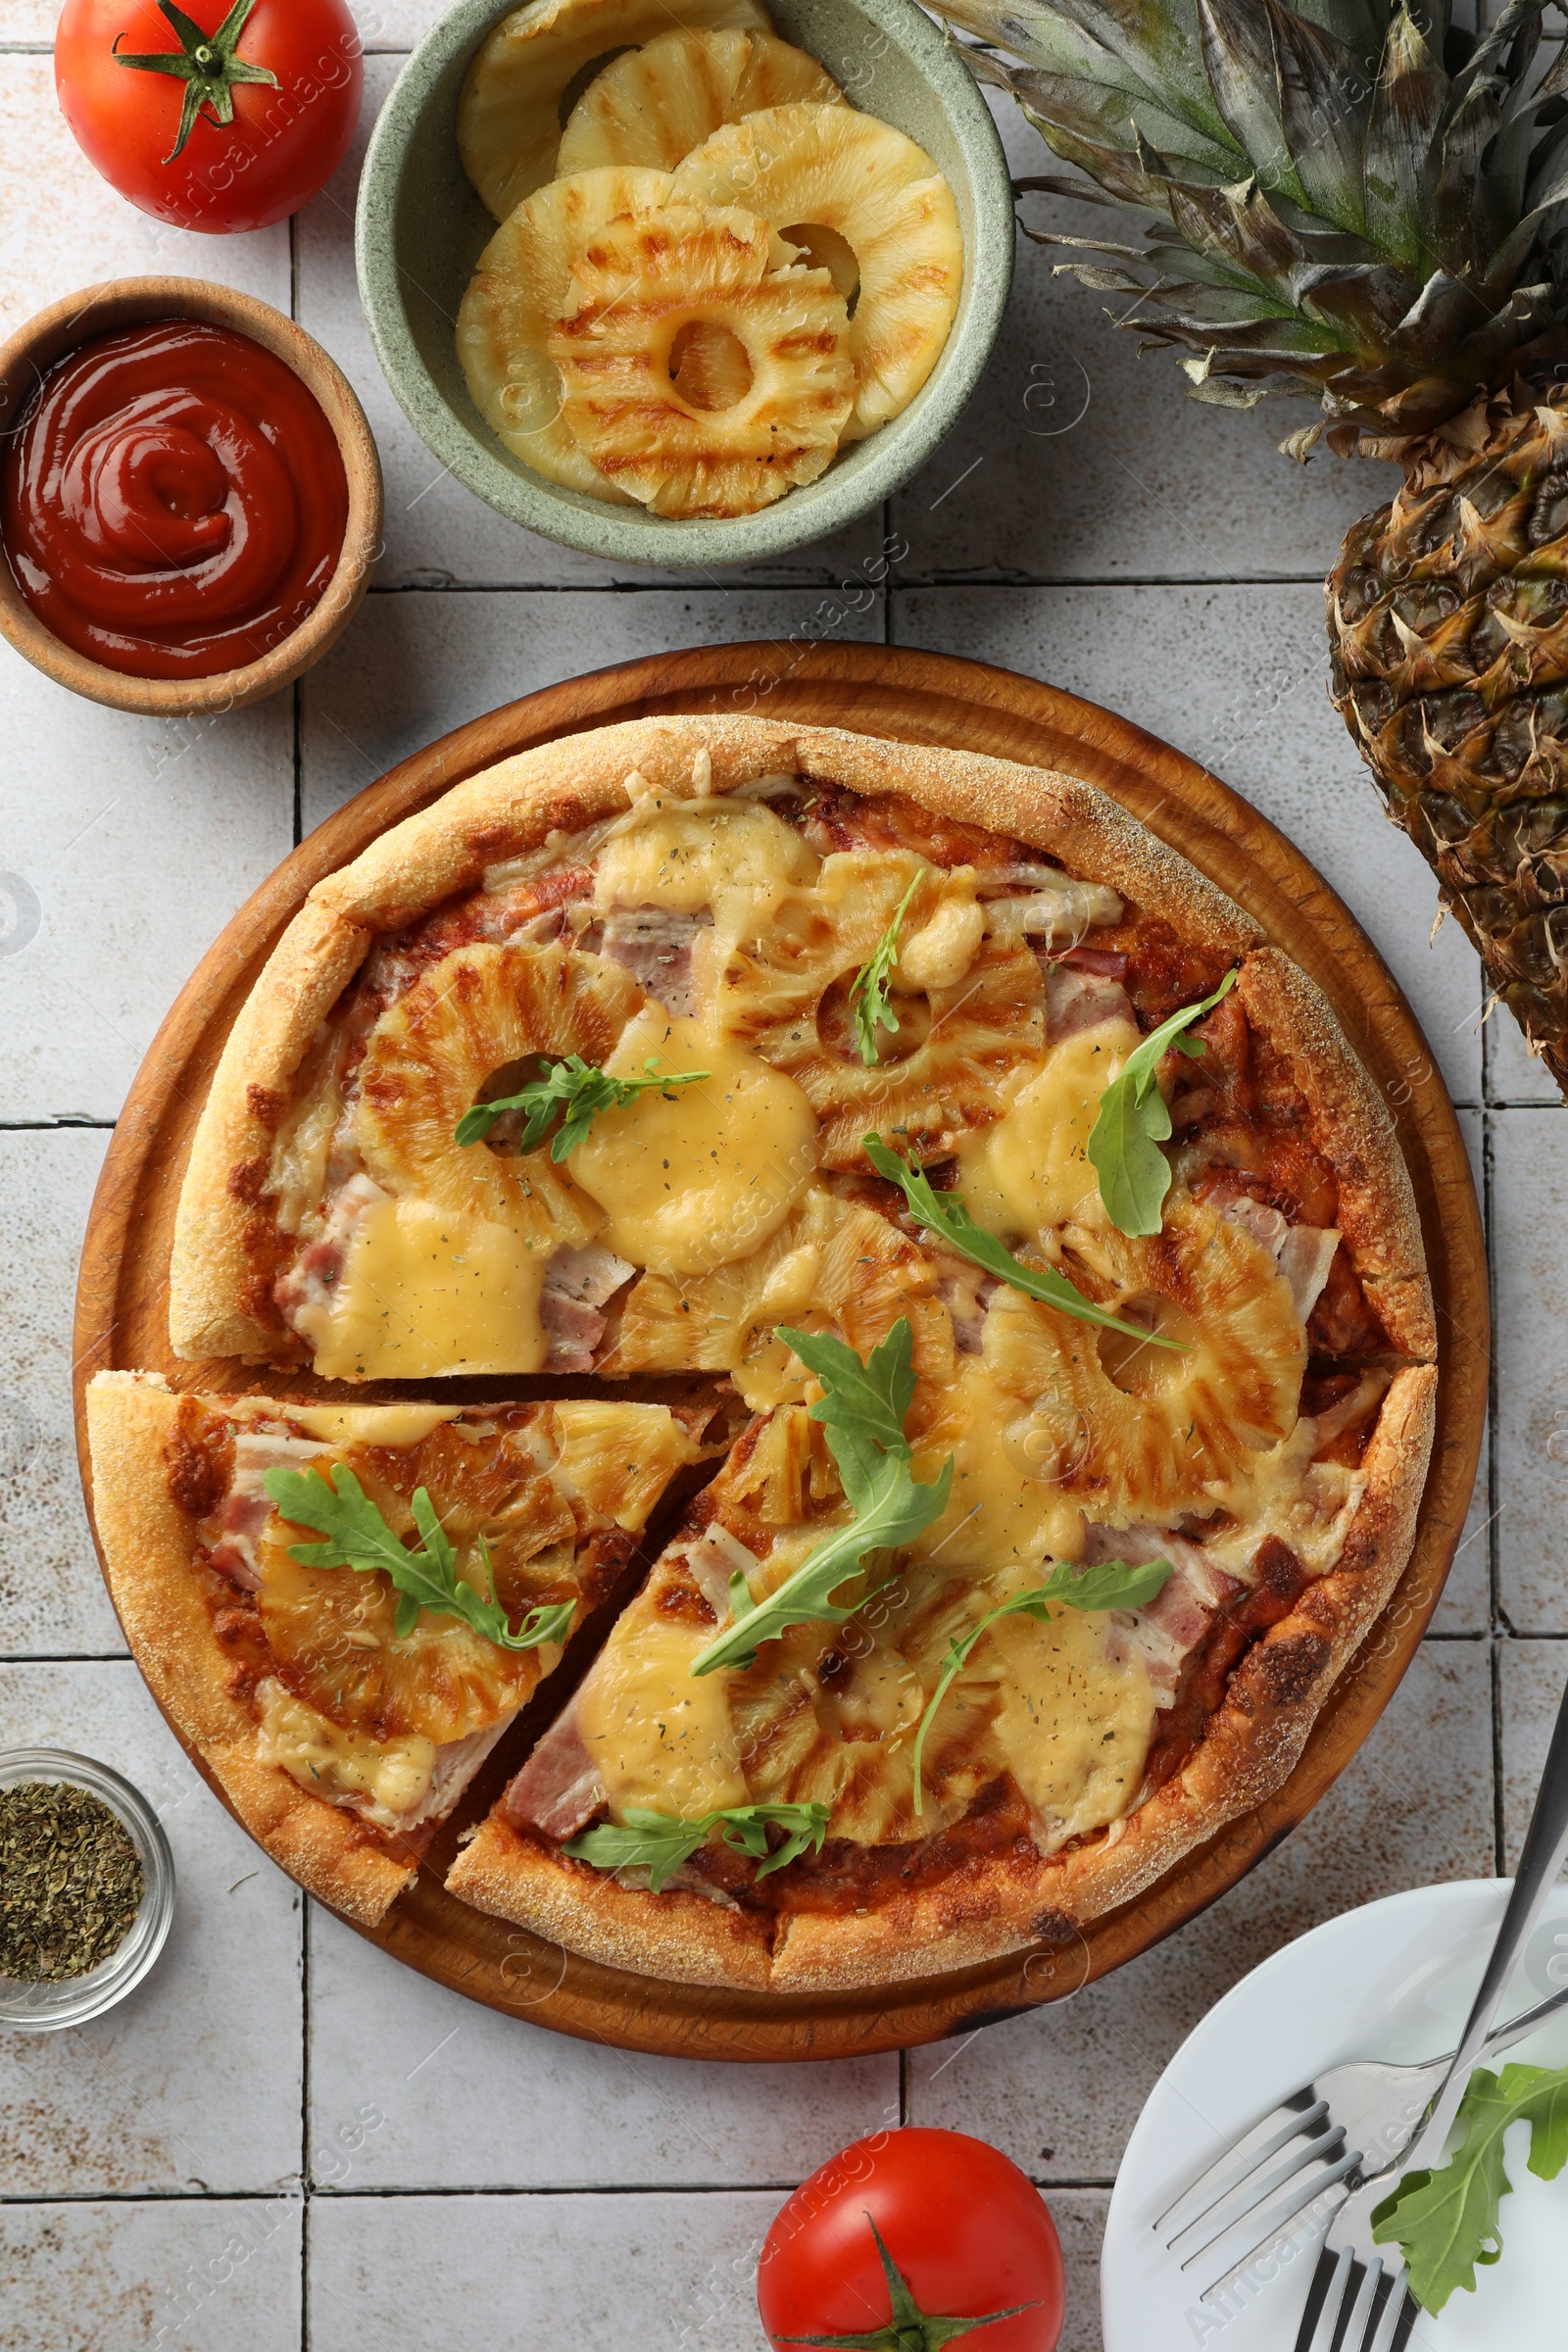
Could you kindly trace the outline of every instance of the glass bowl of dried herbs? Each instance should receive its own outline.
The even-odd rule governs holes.
[[[172,1917],[174,1874],[169,1842],[154,1810],[136,1788],[107,1766],[68,1751],[29,1747],[0,1752],[0,2028],[42,2033],[79,2024],[113,2006],[146,1976],[162,1948]]]

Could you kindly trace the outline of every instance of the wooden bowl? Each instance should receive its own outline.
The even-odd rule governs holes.
[[[24,599],[7,563],[0,561],[0,632],[50,679],[88,699],[132,713],[157,716],[208,714],[250,705],[284,687],[319,660],[345,629],[366,591],[371,567],[381,551],[382,484],[377,449],[360,403],[345,376],[318,344],[280,313],[252,296],[198,279],[152,275],[113,280],[65,297],[32,318],[0,350],[0,443],[18,430],[51,365],[91,337],[161,318],[192,318],[245,334],[290,368],[314,396],[333,430],[345,467],[349,501],[347,526],[338,564],[320,601],[294,632],[255,662],[201,678],[141,678],[107,667],[62,643]]]
[[[105,1160],[83,1243],[74,1345],[78,1457],[91,1513],[84,1388],[99,1368],[162,1371],[174,1389],[365,1398],[300,1372],[175,1359],[169,1341],[168,1273],[174,1212],[195,1124],[225,1038],[267,957],[313,885],[463,779],[536,743],[642,716],[738,710],[1062,767],[1103,789],[1228,891],[1320,986],[1393,1111],[1415,1191],[1438,1309],[1441,1378],[1436,1438],[1412,1556],[1387,1609],[1334,1688],[1288,1781],[1251,1811],[1226,1826],[1136,1900],[1094,1922],[1068,1945],[1022,1950],[963,1971],[854,1992],[776,1994],[671,1983],[589,1961],[465,1904],[442,1885],[465,1825],[482,1817],[565,1694],[551,1682],[471,1782],[412,1886],[367,1937],[396,1959],[485,2005],[571,2035],[633,2050],[723,2060],[809,2060],[931,2041],[1069,1994],[1159,1942],[1238,1883],[1317,1802],[1368,1737],[1415,1652],[1458,1544],[1475,1478],[1490,1386],[1488,1275],[1479,1210],[1463,1136],[1413,1013],[1364,932],[1299,852],[1259,813],[1197,763],[1102,709],[1017,673],[924,651],[834,643],[729,645],[647,658],[554,685],[467,723],[411,757],[318,826],[237,912],[177,998],[133,1082]],[[488,1395],[528,1393],[527,1382],[488,1383]],[[408,1392],[373,1385],[373,1398]]]

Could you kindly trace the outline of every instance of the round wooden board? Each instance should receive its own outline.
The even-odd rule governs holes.
[[[232,1363],[181,1364],[170,1352],[166,1282],[173,1213],[193,1128],[229,1026],[278,937],[314,884],[454,783],[527,746],[600,724],[691,710],[751,711],[1070,769],[1111,794],[1224,888],[1318,982],[1395,1111],[1420,1208],[1442,1335],[1438,1433],[1413,1557],[1388,1610],[1331,1695],[1296,1770],[1276,1796],[1224,1830],[1135,1903],[1100,1921],[1067,1947],[1018,1954],[979,1968],[858,1994],[772,1996],[666,1984],[582,1960],[459,1902],[441,1885],[465,1807],[445,1830],[419,1878],[368,1938],[416,1969],[491,2006],[581,2037],[652,2052],[739,2060],[808,2059],[877,2051],[935,2039],[1069,1993],[1161,1940],[1228,1889],[1303,1817],[1359,1748],[1401,1678],[1443,1587],[1472,1494],[1487,1402],[1490,1299],[1479,1212],[1463,1138],[1415,1018],[1369,940],[1304,858],[1246,802],[1177,752],[1097,707],[1009,671],[926,653],[854,645],[756,644],[655,657],[560,684],[470,722],[396,767],[312,833],[235,915],[177,999],[137,1074],[105,1162],[84,1244],[74,1342],[78,1451],[91,1506],[82,1401],[85,1383],[100,1367],[157,1368],[180,1388],[251,1392],[319,1385]],[[483,1810],[495,1784],[471,1791]]]

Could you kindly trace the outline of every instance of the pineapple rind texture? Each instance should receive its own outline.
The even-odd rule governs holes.
[[[456,344],[469,391],[486,423],[510,452],[549,480],[612,503],[633,503],[593,466],[563,419],[564,386],[548,348],[549,334],[570,300],[572,265],[594,231],[624,215],[653,209],[665,202],[672,184],[668,173],[641,169],[604,168],[550,182],[518,205],[490,238],[460,307]]]
[[[642,167],[668,172],[722,126],[760,110],[788,103],[845,104],[841,90],[815,59],[767,33],[722,30],[669,32],[613,61],[592,82],[573,108],[563,136],[555,170],[562,176],[611,165]]]
[[[722,26],[767,33],[771,21],[754,0],[534,0],[504,19],[486,38],[468,68],[458,106],[458,144],[465,172],[498,221],[554,175],[562,136],[561,104],[575,76],[607,53],[651,42],[677,25],[695,29]]]
[[[944,347],[962,292],[963,249],[953,194],[925,151],[884,122],[844,107],[781,105],[716,131],[675,173],[676,197],[708,206],[741,204],[785,235],[791,227],[822,226],[845,238],[858,267],[858,289],[850,328],[850,350],[856,371],[856,399],[842,437],[848,442],[864,437],[902,412],[927,379]]]
[[[1538,405],[1506,395],[1481,402],[1407,457],[1407,480],[1395,501],[1352,527],[1327,587],[1334,696],[1396,819],[1437,869],[1448,904],[1482,956],[1488,976],[1560,1084],[1568,1085],[1568,393],[1556,392]]]
[[[854,399],[847,309],[826,271],[776,266],[788,256],[763,220],[740,210],[705,211],[673,204],[663,210],[612,223],[590,239],[574,270],[581,305],[553,330],[548,346],[565,386],[565,423],[599,470],[657,514],[671,515],[732,515],[754,512],[827,469]],[[668,372],[672,346],[692,320],[726,327],[745,347],[753,377],[744,398],[725,410],[698,410],[684,403]]]

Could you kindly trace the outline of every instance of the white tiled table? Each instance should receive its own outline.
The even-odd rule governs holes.
[[[1126,2133],[1179,2039],[1237,1977],[1314,1922],[1396,1887],[1494,1872],[1516,1847],[1568,1654],[1560,1531],[1568,1466],[1568,1124],[1503,1016],[1481,1028],[1477,967],[1451,925],[1428,945],[1434,894],[1424,865],[1387,822],[1325,695],[1320,575],[1348,520],[1386,492],[1387,469],[1280,461],[1263,421],[1202,413],[1028,247],[992,370],[956,439],[890,509],[825,546],[723,582],[618,572],[508,526],[439,471],[386,393],[360,319],[351,260],[355,160],[293,225],[226,241],[161,230],[95,178],[54,114],[48,53],[54,0],[0,0],[0,328],[83,281],[147,269],[224,277],[293,311],[349,370],[374,423],[387,472],[388,552],[361,617],[297,697],[185,730],[93,710],[0,651],[0,1742],[64,1742],[113,1759],[156,1796],[175,1849],[180,1898],[170,1952],[137,1996],[74,2036],[0,2041],[0,2351],[456,2352],[569,2344],[584,2352],[754,2352],[754,2254],[784,2191],[845,2141],[898,2118],[966,2129],[1004,2145],[1050,2194],[1072,2269],[1066,2352],[1099,2347],[1095,2265],[1104,2205]],[[1467,1125],[1489,1215],[1498,1320],[1494,1450],[1436,1629],[1363,1754],[1291,1841],[1177,1939],[1068,2003],[930,2050],[835,2066],[746,2069],[627,2057],[497,2017],[398,1968],[300,1895],[218,1807],[183,1760],[124,1654],[87,1542],[69,1432],[69,1336],[76,1250],[108,1132],[162,1012],[210,938],[297,837],[394,760],[465,718],[560,677],[658,649],[828,628],[993,660],[1102,700],[1206,761],[1293,835],[1366,923],[1416,1006]],[[388,0],[369,38],[368,123],[427,17],[426,0]],[[858,621],[819,616],[887,531],[908,542],[880,606]],[[1036,167],[1030,133],[1008,129],[1020,170]]]

